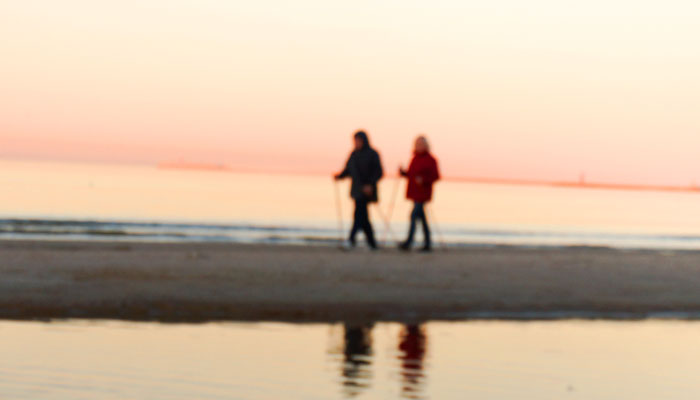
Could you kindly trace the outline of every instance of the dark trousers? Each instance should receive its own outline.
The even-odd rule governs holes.
[[[425,247],[430,249],[431,245],[431,239],[430,230],[428,225],[426,216],[424,208],[424,203],[420,202],[415,202],[413,210],[410,216],[410,226],[407,241],[406,239],[406,244],[410,246],[413,241],[417,221],[420,220],[421,224],[422,224],[425,242]]]
[[[349,240],[353,246],[356,242],[355,237],[358,231],[362,230],[370,247],[375,248],[376,246],[373,229],[369,220],[368,209],[368,204],[367,200],[361,199],[355,199],[355,205],[354,220],[352,228],[350,232]]]

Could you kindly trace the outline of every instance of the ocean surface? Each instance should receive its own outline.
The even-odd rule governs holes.
[[[0,399],[74,400],[79,399],[442,399],[577,399],[618,400],[697,399],[700,394],[700,322],[661,320],[616,322],[571,320],[544,322],[475,321],[446,323],[438,322],[410,326],[388,323],[365,326],[219,323],[195,325],[72,321],[46,323],[0,321]]]
[[[246,174],[224,171],[163,169],[152,166],[15,161],[1,160],[0,165],[0,186],[3,190],[0,205],[0,239],[167,241],[202,241],[333,245],[346,236],[352,213],[352,204],[348,196],[349,182],[334,183],[329,176]],[[435,200],[428,209],[436,241],[446,246],[603,246],[625,248],[700,249],[700,193],[611,190],[493,184],[462,183],[445,181],[437,184]],[[380,184],[380,203],[370,211],[379,240],[391,245],[405,236],[411,204],[404,199],[405,182],[387,177]]]

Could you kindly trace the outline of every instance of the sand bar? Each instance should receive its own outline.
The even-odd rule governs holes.
[[[560,318],[579,317],[630,318],[664,315],[700,317],[700,252],[634,251],[587,248],[544,249],[512,248],[470,248],[430,254],[402,254],[395,250],[344,252],[328,247],[319,247],[219,244],[175,244],[14,241],[0,241],[0,319],[92,318],[165,321],[199,321],[222,320],[318,322],[365,320],[397,321],[474,318]]]

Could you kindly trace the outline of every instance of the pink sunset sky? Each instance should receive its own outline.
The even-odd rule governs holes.
[[[135,1],[40,0],[0,2],[0,156],[13,158],[152,163],[172,161],[225,164],[240,170],[330,173],[340,168],[347,155],[353,130],[366,128],[390,172],[409,158],[412,139],[419,131],[428,134],[446,176],[573,180],[583,171],[589,180],[685,185],[700,177],[700,3],[693,1],[645,1],[597,0],[574,2],[557,0],[421,1],[360,0],[351,2],[319,0],[286,1],[174,0]]]

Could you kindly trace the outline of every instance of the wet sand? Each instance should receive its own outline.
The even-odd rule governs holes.
[[[627,251],[590,248],[532,249],[507,247],[462,249],[428,254],[403,254],[395,250],[343,252],[326,247],[213,244],[161,244],[0,241],[0,319],[92,318],[167,321],[243,320],[250,321],[293,321],[297,322],[442,320],[472,318],[566,318],[570,317],[635,318],[662,315],[700,317],[700,252]]]

